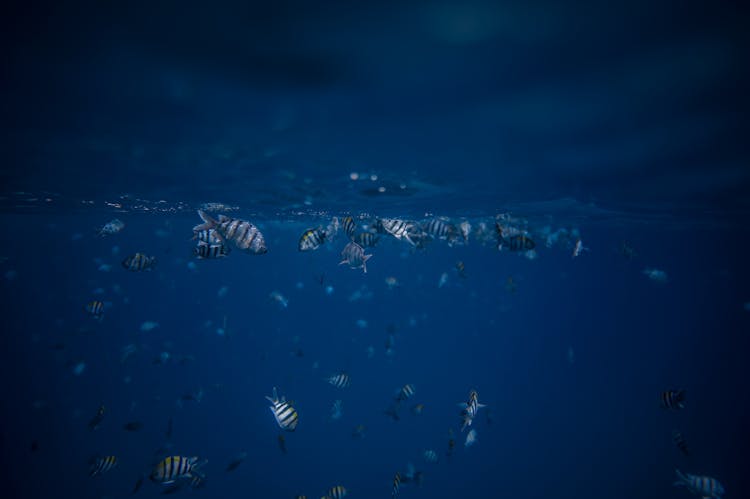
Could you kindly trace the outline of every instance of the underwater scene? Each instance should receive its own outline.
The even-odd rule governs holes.
[[[158,2],[142,5],[16,4],[0,23],[6,55],[0,97],[0,294],[3,322],[0,348],[2,497],[146,498],[150,497],[369,498],[750,498],[747,476],[750,353],[750,167],[747,147],[748,11],[738,5],[636,1],[626,4],[471,2],[225,4]]]

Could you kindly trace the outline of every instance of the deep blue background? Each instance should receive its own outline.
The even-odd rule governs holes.
[[[423,488],[402,487],[403,497],[557,496],[562,497],[685,497],[687,492],[671,488],[674,468],[718,477],[733,498],[748,494],[745,475],[748,352],[747,267],[741,243],[747,232],[581,226],[591,251],[574,260],[567,249],[541,249],[534,262],[476,243],[452,249],[438,243],[417,254],[391,240],[375,249],[366,274],[337,266],[341,240],[308,255],[296,252],[299,224],[261,224],[269,244],[269,254],[255,257],[236,252],[223,261],[198,261],[196,270],[187,269],[193,216],[125,215],[126,230],[105,240],[92,235],[102,216],[4,216],[2,220],[6,233],[15,235],[4,244],[2,271],[15,270],[18,276],[1,284],[4,319],[2,378],[4,382],[2,440],[6,490],[24,496],[124,497],[162,444],[168,418],[174,418],[174,452],[208,458],[206,498],[236,495],[288,498],[300,492],[316,498],[335,483],[347,486],[352,497],[381,497],[389,495],[392,475],[411,461],[426,472]],[[275,385],[299,407],[300,423],[296,433],[286,435],[288,455],[282,455],[276,442],[278,430],[264,398]],[[483,409],[475,424],[480,438],[473,448],[463,449],[456,404],[476,387],[492,418]],[[405,410],[399,423],[382,414],[396,388],[412,382],[425,412],[418,417]],[[130,274],[117,265],[122,256],[140,250],[159,257],[160,265],[154,273]],[[118,455],[120,467],[94,480],[87,477],[87,459],[94,453]],[[671,387],[687,389],[687,409],[676,414],[659,408],[659,391]],[[86,316],[82,308],[97,287],[106,289],[101,298],[111,303],[101,324]],[[153,365],[153,359],[161,350],[196,356],[189,364]],[[344,368],[351,374],[352,387],[339,392],[322,379]],[[694,455],[685,459],[670,441],[673,428],[682,430]],[[660,286],[640,273],[649,265],[667,270],[670,282]],[[220,321],[226,313],[230,337],[222,338],[203,326],[206,320]],[[108,408],[102,427],[93,433],[85,427],[101,402]],[[177,398],[202,386],[204,401],[176,406]],[[234,473],[225,473],[226,464],[242,449],[250,456]],[[631,262],[617,252],[624,237],[640,252]],[[394,356],[385,356],[386,327],[396,324]],[[449,427],[456,431],[457,447],[451,462],[445,459]],[[439,464],[423,465],[420,453],[430,447],[442,455]],[[329,421],[330,406],[337,397],[343,400],[343,419]],[[289,298],[289,309],[281,310],[268,296],[275,289]],[[350,302],[348,297],[364,285],[374,294],[370,300]],[[134,342],[141,350],[121,365],[120,348]],[[131,419],[144,421],[143,431],[128,434],[120,426]],[[452,268],[458,259],[465,261],[467,278],[460,281]],[[322,271],[334,291],[329,297],[315,278]],[[160,488],[148,482],[138,494],[155,498]],[[161,326],[149,332],[138,331],[143,320],[157,321]],[[350,438],[356,424],[368,426],[363,440]],[[88,364],[82,376],[74,377],[70,361]],[[97,271],[96,257],[114,266],[110,273]],[[402,286],[388,291],[384,278],[397,276]],[[504,288],[511,274],[519,287],[514,295]],[[448,286],[436,288],[441,272],[450,273]],[[296,335],[305,357],[291,356]],[[567,347],[575,350],[575,362],[568,364]],[[375,346],[375,357],[367,359],[366,346]],[[216,295],[221,285],[230,288],[222,299]],[[356,319],[367,319],[368,328],[358,329]],[[110,256],[113,245],[121,247],[120,257]],[[31,407],[35,399],[46,402],[41,410]],[[28,450],[33,439],[40,443],[38,452]],[[50,347],[64,342],[62,352]]]
[[[331,485],[344,484],[353,497],[388,497],[393,474],[412,461],[426,472],[423,488],[403,486],[402,497],[687,497],[671,485],[675,469],[717,477],[732,497],[747,497],[748,336],[750,323],[747,252],[750,185],[746,126],[750,83],[747,8],[738,2],[583,2],[473,2],[234,2],[219,6],[199,2],[97,3],[5,2],[0,22],[0,299],[3,323],[0,351],[2,495],[30,497],[125,497],[140,474],[149,470],[170,416],[174,422],[174,453],[208,457],[206,497],[320,497]],[[534,235],[544,226],[578,228],[591,251],[573,260],[570,247],[540,249],[537,261],[501,253],[474,240],[466,247],[437,244],[417,254],[391,240],[375,249],[367,274],[337,266],[342,239],[309,255],[295,250],[301,231],[347,213],[423,219],[433,214],[478,222],[507,211],[529,219]],[[195,209],[205,202],[225,202],[263,229],[270,253],[257,257],[234,253],[226,260],[189,266]],[[480,441],[467,451],[458,432],[454,459],[446,463],[448,429],[458,430],[457,406],[474,387],[486,405],[476,423]],[[299,431],[287,436],[288,456],[277,448],[278,430],[264,400],[276,385],[300,410]],[[425,413],[393,422],[383,415],[396,388],[414,382]],[[127,274],[118,261],[137,250],[152,254],[161,262],[152,273]],[[688,409],[672,414],[658,408],[658,395],[666,388],[687,389]],[[118,455],[120,466],[95,480],[88,477],[87,459],[95,453]],[[322,379],[343,369],[352,375],[352,387],[339,393]],[[123,233],[102,240],[95,230],[116,216],[127,222]],[[102,323],[87,317],[82,307],[96,297],[109,303]],[[670,441],[673,428],[682,430],[694,455],[685,459]],[[185,365],[152,363],[161,351],[196,357]],[[91,433],[85,426],[102,402],[108,409],[101,429]],[[653,283],[641,273],[647,266],[667,271],[669,283]],[[223,471],[233,456],[244,450],[249,458],[233,473]],[[205,399],[178,407],[177,398],[201,388]],[[442,455],[440,464],[424,465],[420,453],[430,447]],[[289,309],[282,310],[268,297],[275,290],[289,297]],[[389,324],[396,328],[393,357],[384,355]],[[617,251],[626,239],[639,254],[630,262]],[[330,406],[343,399],[343,419],[329,421]],[[138,353],[122,365],[121,348],[137,343]],[[373,297],[350,303],[349,298],[363,284]],[[458,259],[466,263],[467,280],[459,280],[453,268]],[[141,432],[126,433],[122,423],[142,420]],[[226,315],[229,339],[212,332]],[[155,497],[160,488],[147,482],[138,495]],[[350,438],[357,424],[368,426],[364,440]],[[151,332],[138,331],[143,320],[161,324]],[[388,291],[385,277],[396,276],[402,286]],[[509,275],[518,282],[517,294],[505,290]],[[443,271],[451,275],[448,287],[436,287]],[[87,369],[76,377],[71,366],[83,360]],[[109,273],[98,271],[98,259],[113,266]]]

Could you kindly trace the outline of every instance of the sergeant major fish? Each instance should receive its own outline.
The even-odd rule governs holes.
[[[349,239],[353,240],[355,230],[357,226],[352,217],[350,216],[346,216],[341,223],[342,228]]]
[[[156,258],[152,256],[148,256],[141,253],[136,253],[125,258],[122,262],[122,266],[127,270],[132,272],[149,271],[155,267],[156,263]]]
[[[228,255],[230,251],[228,247],[223,243],[213,244],[207,243],[200,241],[193,250],[194,256],[199,259],[215,259],[222,258]]]
[[[686,398],[684,390],[667,390],[661,393],[661,404],[663,408],[670,409],[676,409],[674,410],[684,409],[685,405],[685,398]]]
[[[458,405],[463,408],[462,409],[463,422],[462,431],[468,426],[471,426],[473,420],[477,413],[480,407],[481,408],[486,406],[478,402],[478,394],[476,390],[471,390],[469,396],[468,402],[464,404],[463,402]]]
[[[355,242],[349,242],[341,252],[342,261],[338,265],[348,264],[352,269],[363,268],[363,273],[367,273],[366,262],[373,256],[370,254],[366,255],[363,248]]]
[[[228,217],[220,214],[216,220],[201,210],[197,210],[199,215],[204,222],[198,225],[193,228],[193,232],[198,232],[209,229],[215,229],[219,236],[225,240],[230,241],[239,249],[251,254],[263,254],[267,252],[264,236],[257,227],[248,221]]]
[[[104,303],[98,300],[93,300],[86,305],[86,311],[96,319],[100,319],[103,317],[104,307]]]
[[[114,456],[106,456],[93,459],[89,473],[90,477],[94,477],[110,470],[116,466],[117,462],[117,458]]]
[[[279,400],[276,387],[274,387],[272,397],[265,397],[273,404],[269,408],[273,414],[279,427],[287,431],[294,431],[297,426],[299,417],[297,412],[294,408],[283,396]]]
[[[326,378],[326,380],[330,384],[337,388],[347,388],[350,384],[350,379],[348,374],[344,372],[339,373]]]
[[[197,470],[207,462],[207,460],[202,460],[198,457],[170,456],[164,459],[155,466],[150,475],[150,479],[154,482],[166,485],[174,483],[175,481],[183,479],[192,480],[196,477],[203,479],[203,475]]]
[[[511,235],[506,234],[508,230],[496,222],[496,230],[498,238],[498,242],[497,249],[500,250],[506,248],[512,251],[528,251],[533,250],[536,246],[535,242],[524,233],[519,233]]]
[[[118,219],[114,219],[102,226],[100,230],[98,231],[98,235],[101,236],[113,235],[118,233],[124,229],[125,225],[123,222]]]
[[[298,251],[309,251],[318,249],[327,239],[327,233],[320,227],[312,229],[307,229],[300,238],[298,245]]]
[[[680,487],[686,487],[688,491],[705,499],[711,498],[714,499],[720,499],[725,492],[724,486],[714,478],[706,476],[700,476],[688,474],[684,474],[678,470],[675,470],[677,478],[673,485]]]
[[[416,244],[412,237],[413,230],[413,223],[397,219],[382,219],[381,222],[383,229],[389,234],[393,236],[397,239],[404,239],[415,247]]]

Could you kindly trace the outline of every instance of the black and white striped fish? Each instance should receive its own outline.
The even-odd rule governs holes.
[[[123,222],[118,219],[114,219],[102,226],[98,233],[99,236],[104,236],[116,234],[120,232],[124,229],[125,225]]]
[[[279,400],[276,387],[274,387],[272,397],[265,396],[272,404],[269,408],[273,414],[279,427],[287,431],[294,431],[297,426],[299,418],[297,411],[294,408],[283,396]]]
[[[201,210],[197,210],[199,215],[204,222],[198,225],[193,228],[193,232],[197,233],[204,230],[215,229],[221,237],[227,241],[231,241],[237,248],[251,254],[263,254],[267,252],[264,236],[257,227],[250,222],[244,220],[231,218],[220,214],[216,220]]]
[[[86,305],[86,310],[89,314],[98,319],[102,317],[104,310],[104,303],[98,300],[93,300]]]
[[[401,476],[399,472],[396,472],[396,473],[393,480],[392,493],[392,498],[394,498],[398,496],[400,487],[401,480]]]
[[[116,466],[117,462],[117,458],[114,456],[105,456],[93,459],[89,473],[90,477],[94,477],[110,470]]]
[[[147,256],[147,255],[140,253],[136,253],[125,258],[122,262],[122,266],[127,270],[132,272],[149,271],[156,266],[156,258]]]
[[[356,234],[353,240],[358,244],[364,248],[373,247],[377,244],[379,238],[375,234],[368,232],[361,232]]]
[[[330,488],[326,494],[325,498],[330,499],[343,499],[347,494],[347,489],[341,485],[337,485]]]
[[[686,441],[683,435],[677,430],[673,430],[672,435],[672,439],[675,444],[684,456],[689,456],[689,449]]]
[[[725,492],[725,490],[721,483],[713,477],[684,474],[676,469],[677,481],[674,482],[673,486],[684,486],[692,493],[706,499],[720,499]]]
[[[399,390],[396,396],[396,401],[400,403],[401,402],[406,400],[412,397],[415,392],[415,388],[413,384],[406,384]]]
[[[371,254],[366,255],[363,248],[355,242],[349,242],[341,252],[342,261],[338,265],[347,264],[353,269],[362,268],[364,273],[367,273],[366,265],[366,261],[373,256]]]
[[[479,408],[485,407],[485,405],[478,402],[478,394],[476,390],[471,390],[469,396],[468,403],[460,403],[459,405],[462,409],[463,425],[461,429],[463,431],[467,426],[471,426],[474,418],[475,418]]]
[[[667,390],[661,393],[661,404],[663,408],[677,410],[684,409],[685,398],[685,394],[684,390]]]
[[[357,227],[356,223],[351,216],[347,216],[342,219],[341,226],[344,232],[350,240],[352,240]]]
[[[458,236],[458,230],[454,225],[439,218],[434,218],[422,224],[422,231],[432,237],[437,239],[446,240],[450,243],[454,243]]]
[[[165,484],[170,484],[182,479],[192,480],[196,477],[203,479],[203,475],[197,471],[202,466],[208,461],[202,460],[196,456],[191,457],[177,456],[168,456],[157,464],[152,471],[149,478],[156,483]]]
[[[317,250],[326,240],[327,236],[326,232],[320,227],[307,229],[300,238],[298,245],[298,250],[301,251]]]
[[[347,388],[350,384],[350,379],[347,373],[342,372],[338,374],[330,376],[327,380],[330,384],[337,388]]]
[[[405,221],[398,219],[381,219],[381,223],[385,231],[397,239],[404,239],[413,245],[417,245],[411,236],[414,234],[415,225],[414,223]]]

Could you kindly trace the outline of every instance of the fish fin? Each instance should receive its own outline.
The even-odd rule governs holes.
[[[217,225],[217,221],[210,216],[202,210],[198,210],[198,214],[203,221],[203,223],[193,227],[193,232],[199,232],[203,230],[211,229]]]
[[[486,407],[487,405],[485,404],[477,403],[477,407],[480,408]]]
[[[348,260],[344,260],[338,263],[340,264],[337,265],[341,265],[349,263],[348,262]]]

